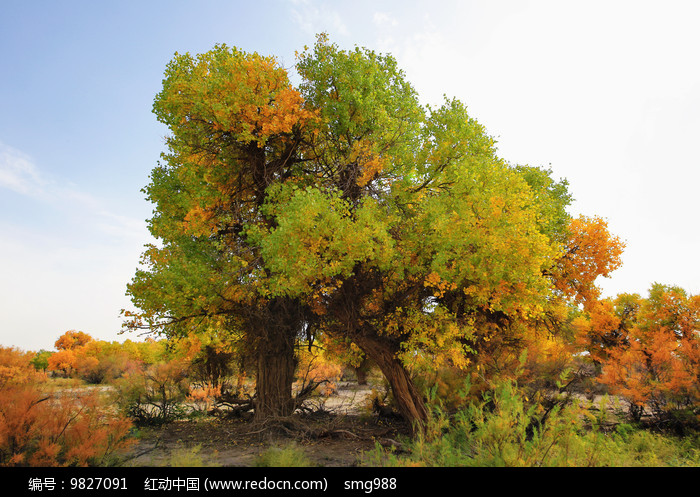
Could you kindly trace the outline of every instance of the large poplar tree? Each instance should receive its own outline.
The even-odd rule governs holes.
[[[322,36],[298,56],[299,89],[292,88],[285,70],[274,59],[221,46],[197,57],[176,54],[166,70],[163,88],[155,99],[154,112],[170,131],[162,164],[154,169],[145,191],[156,208],[149,229],[161,243],[146,250],[142,268],[127,289],[140,312],[134,316],[133,326],[162,327],[168,334],[191,333],[199,329],[235,327],[244,334],[258,364],[256,411],[260,417],[289,414],[294,407],[290,390],[294,371],[294,341],[303,333],[322,333],[354,343],[377,364],[390,383],[397,405],[406,419],[419,424],[427,420],[427,408],[406,366],[422,357],[465,367],[480,335],[513,332],[512,322],[533,320],[545,312],[553,289],[551,274],[565,245],[568,197],[565,183],[554,183],[546,170],[510,166],[496,155],[495,143],[459,100],[448,99],[438,108],[423,107],[393,57],[364,49],[341,50]]]

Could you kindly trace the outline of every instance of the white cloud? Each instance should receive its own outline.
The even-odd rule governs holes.
[[[345,36],[348,35],[349,31],[339,12],[331,8],[325,3],[321,2],[320,7],[314,0],[292,0],[292,7],[291,12],[293,20],[306,34],[313,35],[323,32],[330,32],[334,34]]]
[[[31,158],[20,151],[0,142],[0,188],[6,188],[18,193],[26,195],[38,196],[42,194],[45,182],[41,177]]]
[[[388,26],[395,27],[399,24],[398,20],[390,14],[385,12],[375,12],[373,16],[373,23],[380,27],[384,27]]]
[[[106,234],[125,239],[136,239],[141,240],[148,236],[145,222],[139,219],[112,213],[105,210],[100,210],[97,214],[96,227]]]
[[[6,145],[0,145],[0,189],[10,190],[20,195],[15,201],[28,208],[18,210],[18,214],[0,217],[0,260],[4,261],[0,283],[0,345],[11,345],[30,350],[49,348],[60,334],[69,329],[80,329],[100,339],[117,340],[120,327],[119,310],[130,306],[125,294],[126,285],[136,269],[144,244],[150,241],[145,222],[108,208],[103,200],[73,184],[49,179],[27,154]]]
[[[45,210],[60,210],[70,219],[79,220],[79,224],[88,227],[92,226],[107,234],[131,237],[143,237],[145,232],[145,223],[141,220],[114,213],[105,207],[102,201],[91,193],[83,190],[76,185],[51,179],[36,165],[30,155],[0,142],[0,190],[4,188],[25,196],[36,202]]]

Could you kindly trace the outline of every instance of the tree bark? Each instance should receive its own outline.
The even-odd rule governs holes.
[[[270,300],[267,305],[265,311],[256,324],[255,356],[257,361],[256,374],[255,417],[257,421],[273,417],[283,417],[291,415],[295,408],[292,387],[295,377],[296,363],[295,346],[297,334],[301,325],[298,303],[290,299],[282,298]]]
[[[257,345],[257,365],[256,384],[255,415],[256,420],[262,420],[275,417],[282,417],[291,415],[294,410],[294,403],[292,392],[296,362],[293,337],[286,336],[286,334],[272,332],[266,337],[260,340]]]
[[[367,378],[370,367],[370,362],[365,358],[359,366],[353,368],[356,375],[357,379],[359,385],[367,385]]]
[[[390,384],[394,398],[397,404],[399,411],[403,418],[411,424],[414,431],[418,431],[424,427],[428,419],[428,411],[423,398],[413,382],[408,372],[398,358],[399,347],[391,339],[373,334],[364,333],[352,338],[366,355],[376,363]]]

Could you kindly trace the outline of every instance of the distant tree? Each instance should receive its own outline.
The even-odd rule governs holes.
[[[82,346],[93,340],[91,336],[81,331],[69,330],[59,337],[55,343],[56,350],[72,350]]]
[[[110,381],[119,377],[131,367],[135,367],[141,361],[131,357],[127,348],[123,344],[116,342],[109,342],[98,340],[92,340],[83,345],[72,350],[75,356],[74,371],[77,376],[90,383],[96,384]]]
[[[51,355],[48,359],[48,369],[51,371],[56,371],[61,373],[66,377],[70,376],[76,365],[76,356],[73,350],[69,349],[61,349]]]
[[[700,337],[698,333],[700,326],[700,296],[692,296],[679,287],[656,284],[650,289],[648,298],[641,300],[633,316],[626,319],[618,314],[617,342],[609,345],[602,360],[603,370],[600,381],[608,386],[612,392],[628,399],[631,403],[632,412],[638,419],[647,408],[656,419],[668,422],[683,416],[697,425],[697,417],[700,413]]]
[[[32,365],[34,366],[36,370],[41,371],[46,371],[49,365],[48,361],[49,357],[53,354],[53,352],[42,349],[35,354],[31,361]]]

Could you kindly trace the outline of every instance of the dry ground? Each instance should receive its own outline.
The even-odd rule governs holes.
[[[346,467],[362,465],[362,454],[374,449],[377,443],[385,447],[395,446],[410,433],[408,425],[400,420],[378,420],[368,405],[373,389],[383,392],[385,387],[379,382],[371,381],[369,386],[360,386],[354,381],[340,381],[334,394],[329,397],[312,399],[305,404],[310,412],[296,414],[271,426],[257,425],[251,421],[208,416],[195,420],[182,420],[154,427],[139,428],[138,441],[126,457],[125,466],[254,466],[260,455],[271,448],[283,448],[292,445],[303,452],[311,466]],[[602,405],[602,396],[586,398],[581,396],[580,401],[594,411],[604,407],[610,414],[613,426],[618,421],[613,413],[621,411],[614,401]]]
[[[211,466],[253,466],[260,454],[272,447],[283,448],[292,444],[303,451],[310,464],[316,466],[343,467],[360,465],[362,453],[374,448],[377,442],[385,446],[393,444],[408,432],[408,426],[398,420],[377,420],[366,407],[366,399],[371,393],[371,387],[359,386],[354,382],[341,382],[335,395],[325,399],[312,400],[313,412],[297,414],[272,426],[261,426],[249,421],[208,417],[194,421],[178,421],[158,427],[140,428],[138,444],[131,450],[125,465],[132,466],[157,466],[180,465]]]

